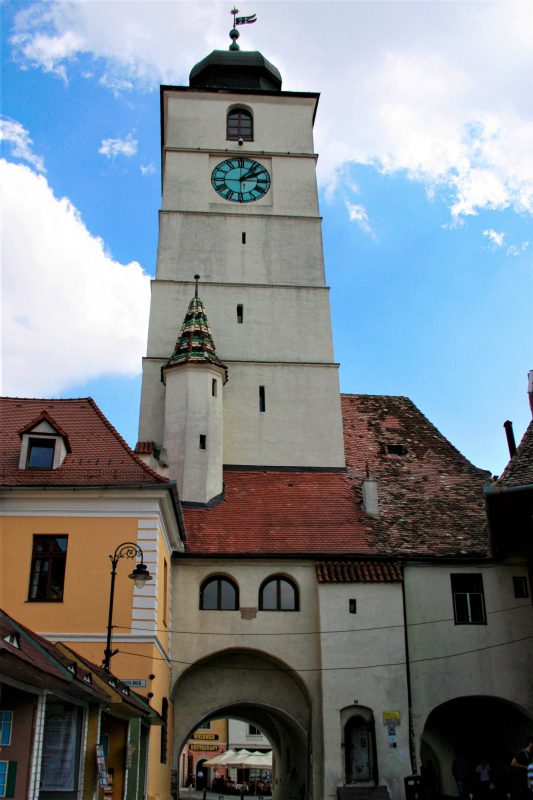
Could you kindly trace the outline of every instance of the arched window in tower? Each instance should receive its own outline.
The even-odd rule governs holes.
[[[261,586],[259,592],[259,610],[268,611],[299,611],[299,595],[297,587],[292,581],[285,577],[279,576],[272,576],[264,581]]]
[[[228,112],[227,119],[227,139],[234,141],[241,139],[244,141],[253,141],[253,119],[252,115],[248,110],[241,108],[233,108]]]
[[[213,576],[204,581],[200,589],[200,610],[239,610],[239,591],[237,586],[233,581],[226,577],[222,576]]]

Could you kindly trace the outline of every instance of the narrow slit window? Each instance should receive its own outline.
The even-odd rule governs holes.
[[[206,435],[204,434],[200,434],[199,439],[199,449],[205,450],[206,448]]]
[[[237,308],[237,323],[242,324],[243,322],[243,305],[238,303]]]
[[[212,396],[215,397],[217,396],[217,381],[216,379],[212,379]]]
[[[264,386],[260,386],[259,389],[259,410],[260,412],[264,412],[266,411],[266,407],[265,388]]]
[[[349,601],[349,613],[354,614],[358,613],[357,612],[357,603],[356,599],[350,598]]]
[[[246,244],[246,232],[242,232],[242,244]]]

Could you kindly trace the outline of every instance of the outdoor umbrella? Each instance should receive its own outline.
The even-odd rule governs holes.
[[[230,749],[222,753],[218,754],[210,759],[204,762],[203,766],[207,767],[228,766],[228,760],[233,758],[237,755],[236,750]]]
[[[247,756],[245,763],[241,763],[240,766],[248,768],[256,768],[264,770],[272,770],[272,751],[264,753],[256,751]]]
[[[251,752],[245,749],[237,751],[233,757],[229,757],[228,759],[224,761],[224,766],[231,768],[234,767],[244,767],[247,765],[245,763],[248,757],[251,756]]]

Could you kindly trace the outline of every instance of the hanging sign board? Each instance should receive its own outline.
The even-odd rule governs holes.
[[[218,745],[198,743],[192,743],[190,742],[188,746],[190,751],[214,751],[219,752],[219,747]]]

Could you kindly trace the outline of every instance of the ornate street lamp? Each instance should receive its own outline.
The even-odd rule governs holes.
[[[137,588],[143,588],[147,581],[152,580],[152,576],[143,562],[143,553],[141,548],[137,544],[130,542],[126,542],[119,545],[116,549],[113,556],[109,556],[112,565],[107,632],[107,643],[104,653],[103,668],[106,672],[110,672],[110,659],[119,651],[111,649],[112,630],[113,626],[112,622],[116,569],[119,559],[124,558],[134,558],[139,556],[140,560],[128,577],[133,580]]]

